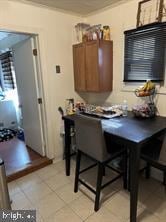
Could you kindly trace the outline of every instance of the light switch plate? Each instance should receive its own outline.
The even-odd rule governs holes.
[[[59,74],[61,73],[61,70],[60,65],[56,65],[55,67],[56,69],[56,73]]]

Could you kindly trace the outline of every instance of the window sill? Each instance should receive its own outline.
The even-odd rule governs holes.
[[[137,83],[131,82],[133,83],[122,83],[121,92],[134,92],[136,88],[138,88],[141,84],[142,83]],[[165,82],[164,86],[159,86],[161,85],[157,83],[156,85],[157,93],[157,94],[166,95],[166,84]]]

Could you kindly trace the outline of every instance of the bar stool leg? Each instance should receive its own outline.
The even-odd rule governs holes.
[[[98,211],[99,207],[100,195],[102,183],[103,171],[104,166],[103,165],[102,163],[98,162],[98,174],[97,179],[96,190],[95,205],[94,210],[97,211]]]
[[[75,178],[74,192],[78,192],[78,188],[79,176],[80,169],[81,155],[81,151],[78,150],[77,152],[76,163]]]
[[[166,172],[165,170],[163,177],[163,183],[165,186],[166,188]]]
[[[128,173],[126,172],[128,171],[127,166],[127,159],[128,161],[127,156],[127,150],[126,150],[123,156],[123,185],[124,189],[127,189],[128,185],[127,176]]]
[[[150,177],[151,172],[151,168],[149,163],[147,163],[145,171],[145,175],[146,179],[149,179]]]
[[[128,176],[127,181],[128,179],[127,185],[127,189],[130,193],[130,159],[131,161],[130,156],[130,152],[128,155],[128,165],[127,169],[128,167],[127,172]]]

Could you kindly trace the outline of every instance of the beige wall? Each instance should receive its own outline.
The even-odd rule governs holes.
[[[124,56],[124,37],[123,32],[132,28],[136,28],[136,20],[138,4],[139,0],[132,0],[130,1],[123,1],[124,3],[88,17],[87,20],[90,24],[98,24],[109,25],[111,29],[111,38],[113,42],[114,47],[113,52],[113,92],[109,94],[92,94],[87,97],[90,102],[97,103],[104,103],[108,102],[115,103],[122,103],[125,98],[128,102],[130,108],[135,104],[142,101],[135,97],[133,91],[138,85],[131,84],[127,86],[123,84]],[[160,114],[166,116],[166,102],[165,104],[166,96],[166,82],[164,87],[162,87],[159,91],[163,94],[157,95],[156,100],[157,106]]]
[[[57,110],[58,106],[64,106],[65,99],[73,97],[78,98],[77,94],[74,92],[73,81],[72,52],[72,43],[75,41],[73,32],[75,24],[83,20],[82,18],[52,10],[40,7],[29,5],[24,4],[17,2],[10,2],[6,0],[0,0],[0,29],[13,30],[22,32],[35,33],[39,34],[39,38],[41,57],[43,74],[42,76],[44,84],[44,91],[46,107],[47,121],[47,126],[46,130],[48,134],[49,156],[52,157],[60,157],[62,152],[62,144],[59,136],[61,119],[59,114]],[[61,74],[55,74],[55,65],[58,64],[61,66]]]

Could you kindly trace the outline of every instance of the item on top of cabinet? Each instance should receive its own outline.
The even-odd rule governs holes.
[[[103,29],[100,29],[99,38],[101,41],[103,38]]]
[[[79,23],[75,26],[76,34],[77,41],[78,43],[83,42],[85,42],[95,40],[97,40],[101,38],[101,24],[90,26],[89,24],[83,23]]]
[[[98,36],[96,32],[93,32],[92,36],[93,40],[97,40],[98,38]]]
[[[110,40],[110,27],[108,26],[103,26],[103,39],[106,40]]]
[[[95,40],[99,39],[101,27],[101,24],[97,24],[99,25],[94,25],[87,28],[86,31],[88,35],[88,41]]]
[[[75,26],[77,41],[78,43],[90,41],[95,40],[110,40],[110,27],[108,25],[104,25],[102,29],[101,27],[103,26],[100,24],[90,26],[89,24],[83,23],[79,23]]]
[[[90,25],[85,23],[79,23],[75,26],[76,34],[77,42],[79,43],[83,41],[83,39],[85,39],[84,35],[86,34],[86,29],[90,27]]]
[[[88,40],[88,34],[84,34],[82,38],[82,42],[87,42]]]
[[[93,39],[93,34],[92,30],[88,30],[90,31],[87,31],[88,41],[92,41]]]
[[[166,15],[165,0],[143,0],[138,3],[137,21],[137,27],[140,27],[145,25],[154,23],[158,22],[162,22],[163,19]]]

